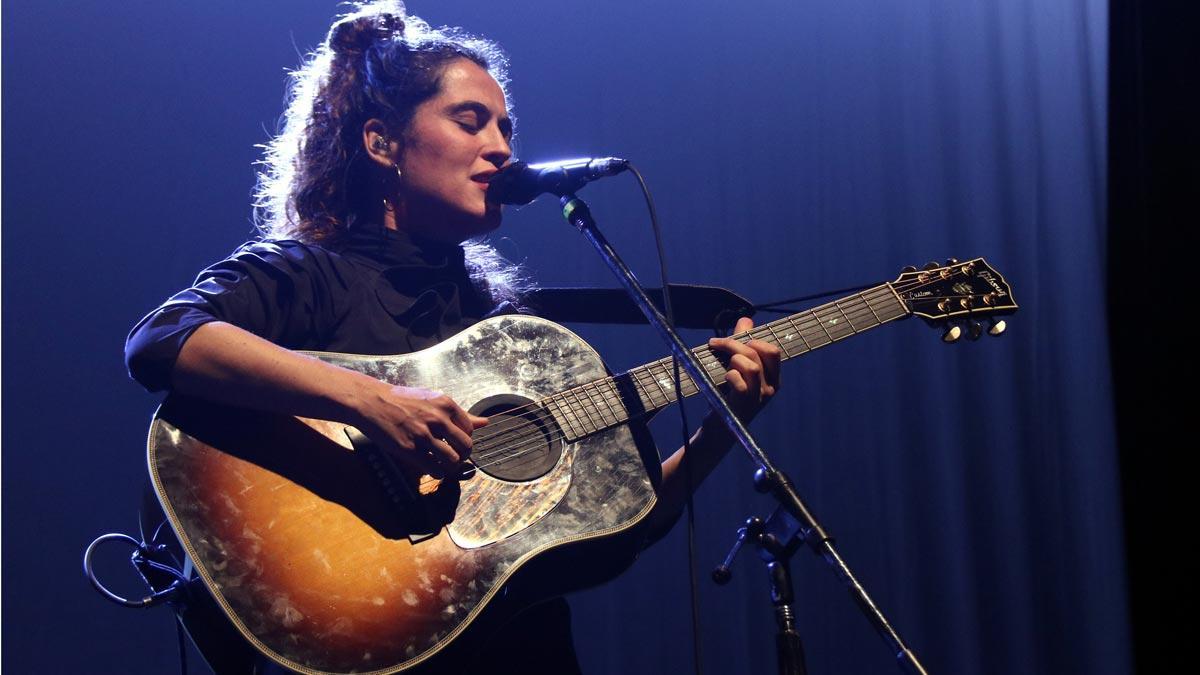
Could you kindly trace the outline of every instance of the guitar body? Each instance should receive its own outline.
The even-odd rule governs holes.
[[[474,625],[491,605],[513,606],[503,589],[546,585],[522,577],[531,571],[540,577],[553,567],[544,563],[571,557],[569,587],[594,583],[624,567],[620,561],[589,574],[574,565],[593,553],[591,542],[635,554],[642,522],[655,502],[658,456],[640,431],[625,423],[576,439],[559,411],[532,402],[607,376],[602,360],[587,344],[563,327],[541,319],[517,315],[489,319],[426,351],[396,356],[312,355],[388,382],[441,391],[472,412],[489,415],[491,424],[476,431],[475,470],[453,479],[402,477],[367,441],[343,424],[243,410],[176,396],[166,399],[151,426],[148,444],[149,469],[163,509],[207,589],[242,636],[265,656],[304,673],[395,673],[424,663]],[[481,459],[479,438],[522,425],[521,443],[496,446],[487,460]]]

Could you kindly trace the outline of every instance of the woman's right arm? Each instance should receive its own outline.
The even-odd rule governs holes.
[[[343,280],[354,276],[342,260],[318,249],[292,243],[259,242],[246,247],[202,272],[192,287],[177,294],[135,325],[126,343],[126,360],[132,377],[152,391],[167,390],[246,408],[352,424],[400,461],[425,472],[439,473],[467,458],[471,448],[470,432],[486,420],[468,414],[447,397],[428,390],[394,386],[278,345],[319,344],[325,327],[336,323],[354,297]]]
[[[362,374],[278,346],[236,326],[221,322],[201,324],[184,342],[171,372],[171,390],[184,394],[247,408],[341,422],[354,426],[399,459],[426,473],[443,473],[467,458],[471,450],[471,431],[487,422],[485,418],[472,416],[446,396],[427,390],[391,385]]]

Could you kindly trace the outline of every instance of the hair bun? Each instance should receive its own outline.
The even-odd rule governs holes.
[[[328,38],[330,47],[336,54],[349,55],[362,54],[375,43],[392,39],[403,34],[405,26],[404,18],[391,13],[381,13],[365,16],[349,16],[333,25]]]

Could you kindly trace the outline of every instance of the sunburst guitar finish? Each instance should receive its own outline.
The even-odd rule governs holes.
[[[567,414],[550,396],[607,376],[600,357],[566,328],[537,318],[514,316],[488,320],[430,349],[408,355],[381,357],[326,354],[313,355],[391,383],[441,390],[465,408],[491,417],[491,424],[476,431],[475,471],[436,482],[428,476],[404,481],[343,424],[251,412],[178,397],[166,400],[149,431],[149,463],[153,481],[172,525],[205,584],[240,632],[261,652],[291,669],[307,673],[392,673],[407,669],[434,655],[468,626],[514,573],[539,553],[573,542],[616,535],[634,527],[653,507],[654,489],[629,427],[622,424],[575,439],[581,421],[571,415],[609,416],[615,401],[606,402],[604,414],[589,405]],[[494,437],[489,450],[477,439]],[[510,441],[496,435],[507,427]]]

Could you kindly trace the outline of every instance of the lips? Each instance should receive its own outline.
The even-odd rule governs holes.
[[[486,185],[491,181],[493,177],[497,175],[499,171],[495,169],[478,173],[471,176],[472,181]]]

